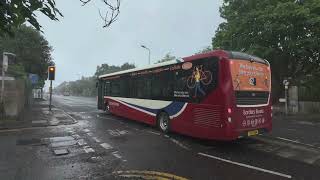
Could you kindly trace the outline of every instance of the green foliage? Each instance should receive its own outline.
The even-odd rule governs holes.
[[[124,63],[124,64],[120,66],[116,66],[112,65],[110,66],[107,64],[102,64],[101,66],[97,66],[96,73],[93,75],[96,77],[100,76],[100,75],[112,73],[124,70],[132,69],[136,67],[134,66],[136,65],[128,63]]]
[[[68,82],[64,82],[57,86],[54,91],[57,93],[64,94],[62,93],[68,92],[72,95],[77,96],[95,96],[96,94],[96,87],[95,89],[96,78],[94,77],[82,77],[80,80]]]
[[[129,69],[135,68],[135,64],[125,63],[124,64],[120,66],[116,66],[112,65],[110,66],[107,64],[102,64],[101,66],[97,66],[96,72],[93,77],[82,77],[81,80],[74,81],[68,82],[63,82],[53,90],[57,93],[62,94],[65,92],[69,92],[71,95],[78,96],[96,96],[97,91],[96,90],[96,84],[98,76],[105,74],[112,73]]]
[[[229,50],[244,51],[261,57],[269,60],[272,67],[272,71],[274,88],[280,87],[282,80],[286,77],[292,77],[292,84],[299,85],[305,78],[305,74],[314,74],[320,71],[320,56],[319,52],[320,36],[320,0],[309,0],[302,3],[297,3],[293,0],[225,0],[220,10],[221,15],[226,21],[220,24],[215,36],[212,40],[212,44],[215,49],[219,48]],[[274,89],[276,92],[281,90]]]
[[[211,46],[208,46],[204,48],[196,53],[194,54],[201,54],[209,52],[213,50]]]
[[[16,77],[22,79],[26,79],[27,77],[27,75],[24,68],[22,64],[21,63],[19,64],[15,64],[9,65],[8,70],[7,74],[8,73],[11,76]]]
[[[9,34],[14,36],[14,28],[18,27],[26,22],[30,23],[33,27],[40,31],[41,26],[37,20],[36,12],[39,12],[50,18],[52,20],[58,20],[57,16],[63,16],[60,12],[56,7],[55,0],[31,0],[33,1],[27,0],[1,0],[0,5],[0,35]]]
[[[29,73],[38,74],[40,78],[40,83],[43,87],[44,82],[47,78],[47,67],[50,65],[54,65],[51,55],[52,49],[48,42],[38,31],[31,27],[25,26],[23,25],[18,28],[13,30],[16,36],[12,37],[7,35],[0,37],[0,53],[4,52],[8,52],[16,54],[16,60],[19,65],[11,67],[13,65],[9,65],[10,73],[14,76],[21,76],[22,66],[23,66],[25,72]]]
[[[155,64],[164,62],[169,61],[175,60],[177,58],[175,56],[171,55],[170,51],[169,53],[166,54],[162,59],[158,60]]]

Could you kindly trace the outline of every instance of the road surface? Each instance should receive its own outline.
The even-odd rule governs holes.
[[[17,139],[22,136],[42,138],[59,137],[73,137],[77,144],[66,144],[69,154],[60,156],[53,156],[48,147],[33,145],[18,149],[33,154],[29,157],[24,157],[16,152],[12,154],[8,148],[4,148],[9,156],[19,155],[24,163],[17,165],[21,160],[17,160],[14,165],[7,159],[6,163],[1,166],[10,166],[12,171],[0,168],[0,175],[4,177],[15,174],[14,179],[33,179],[37,177],[43,179],[111,179],[110,173],[114,177],[128,177],[134,179],[140,179],[137,177],[160,177],[164,179],[193,179],[197,180],[234,179],[257,179],[261,180],[284,179],[320,179],[320,148],[314,144],[310,145],[299,142],[292,142],[288,139],[277,134],[267,137],[261,136],[257,138],[239,140],[231,142],[222,142],[201,140],[172,133],[168,135],[161,134],[156,128],[97,110],[95,98],[64,96],[53,96],[53,103],[56,108],[61,110],[70,118],[74,119],[77,123],[70,125],[60,125],[50,128],[43,129],[39,128],[33,130],[0,132],[0,142],[7,142],[6,146],[10,147],[9,137]],[[32,156],[42,161],[36,160],[32,165]],[[29,166],[26,170],[22,170],[24,166]],[[16,165],[19,170],[12,170]],[[23,150],[27,147],[30,150]]]

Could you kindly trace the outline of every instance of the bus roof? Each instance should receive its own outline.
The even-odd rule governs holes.
[[[234,59],[248,60],[257,62],[265,64],[269,64],[267,61],[262,59],[255,56],[240,52],[231,51],[219,50],[214,50],[209,52],[195,55],[183,58],[182,59],[184,60],[175,59],[177,60],[168,61],[161,63],[150,65],[144,67],[131,69],[117,72],[113,73],[106,74],[99,76],[99,79],[102,78],[114,76],[123,74],[133,72],[150,69],[163,66],[175,64],[181,62],[187,61],[191,61],[204,58],[213,57],[229,58]]]
[[[100,78],[109,77],[117,75],[119,75],[132,72],[139,71],[143,70],[150,69],[163,66],[174,64],[181,62],[183,61],[181,61],[177,59],[177,60],[168,61],[160,63],[154,64],[139,68],[130,69],[126,70],[113,73],[105,74],[98,77]]]
[[[198,54],[191,56],[183,58],[185,62],[186,61],[190,61],[194,60],[199,59],[210,57],[216,57],[233,59],[246,60],[253,61],[265,64],[270,64],[265,60],[260,58],[246,53],[233,51],[218,50],[214,50],[206,53]]]

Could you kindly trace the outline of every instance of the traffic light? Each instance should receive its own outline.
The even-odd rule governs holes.
[[[55,80],[55,68],[56,70],[55,66],[49,66],[48,69],[48,79],[51,80]]]

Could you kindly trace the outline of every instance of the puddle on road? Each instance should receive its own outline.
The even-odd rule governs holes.
[[[55,151],[54,149],[54,154],[57,156],[65,155],[69,154],[69,153],[68,149],[56,149]]]
[[[115,136],[122,136],[128,134],[129,134],[129,132],[125,130],[122,130],[117,129],[113,130],[107,130],[110,135]]]
[[[19,139],[16,141],[16,145],[42,145],[42,143],[41,139],[35,138],[31,138],[33,139]]]
[[[74,141],[64,141],[53,143],[50,144],[50,147],[55,148],[60,147],[71,146],[77,144],[77,142],[73,140]]]
[[[55,143],[53,142],[67,141],[71,141],[75,139],[71,136],[64,136],[62,137],[53,137],[49,138],[50,142]]]

